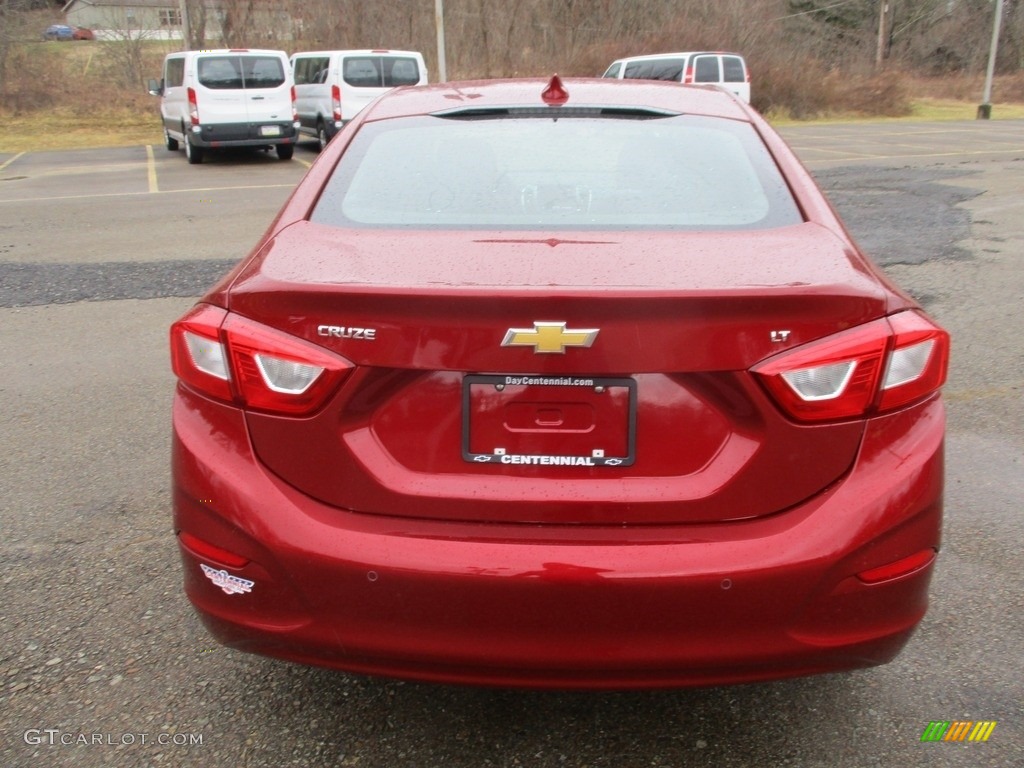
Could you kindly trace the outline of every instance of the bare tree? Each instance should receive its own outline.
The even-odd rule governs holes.
[[[208,15],[208,5],[206,0],[184,0],[184,24],[187,34],[182,42],[188,50],[198,50],[206,48],[206,34]]]
[[[4,91],[6,67],[12,45],[23,40],[32,38],[30,27],[31,21],[28,13],[42,4],[31,0],[0,0],[0,93]]]

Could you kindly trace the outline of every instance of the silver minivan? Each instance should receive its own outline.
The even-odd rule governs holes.
[[[713,84],[730,91],[743,101],[749,104],[751,91],[749,70],[743,57],[735,53],[702,51],[704,52],[682,52],[628,57],[614,61],[603,74],[604,78],[657,80],[679,82],[685,84]]]
[[[344,50],[297,52],[290,57],[296,89],[296,102],[301,134],[318,139],[321,148],[350,120],[374,99],[393,88],[401,86],[422,85],[428,82],[425,62],[421,52],[375,49],[371,50]]]
[[[201,163],[207,149],[273,146],[282,161],[293,157],[298,125],[294,107],[294,89],[287,53],[279,50],[249,49],[179,51],[165,56],[162,80],[149,80],[149,93],[161,97],[161,112],[166,148],[174,152],[183,143],[189,163]]]

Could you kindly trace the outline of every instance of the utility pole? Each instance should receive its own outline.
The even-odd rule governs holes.
[[[875,65],[876,70],[881,68],[883,62],[886,44],[887,21],[886,17],[889,10],[889,5],[887,0],[880,0],[880,4],[878,30]]]
[[[978,108],[977,119],[991,119],[991,100],[992,83],[994,75],[995,62],[997,57],[998,46],[1003,10],[1003,0],[996,0],[996,5],[992,39],[984,87],[983,102]]]
[[[447,82],[446,63],[446,57],[444,31],[444,17],[443,0],[435,0],[435,21],[437,37],[439,80],[441,82]]]

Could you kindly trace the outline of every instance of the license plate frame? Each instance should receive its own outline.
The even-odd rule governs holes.
[[[462,408],[462,457],[467,463],[547,467],[629,467],[636,461],[637,381],[628,377],[597,377],[531,374],[468,374],[463,377]],[[559,450],[537,450],[538,442],[544,442]],[[586,423],[588,409],[593,414],[591,426]],[[546,422],[548,412],[555,414]]]

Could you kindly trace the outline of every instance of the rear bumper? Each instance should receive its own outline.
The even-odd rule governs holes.
[[[295,143],[298,133],[294,123],[290,121],[273,121],[254,123],[231,123],[202,125],[199,132],[189,130],[187,136],[194,146],[206,148],[220,148],[262,146]],[[266,135],[269,131],[273,135]]]
[[[358,514],[317,503],[269,474],[251,451],[242,414],[179,389],[174,404],[174,527],[250,561],[234,569],[181,545],[187,595],[210,630],[225,645],[267,655],[358,672],[444,682],[559,688],[627,688],[736,683],[884,664],[899,652],[925,613],[932,563],[894,579],[868,585],[855,575],[939,545],[942,504],[944,410],[938,398],[867,424],[861,455],[844,479],[807,503],[765,519],[712,525],[613,527],[478,525]],[[253,583],[246,594],[227,594],[206,576],[201,564]]]

